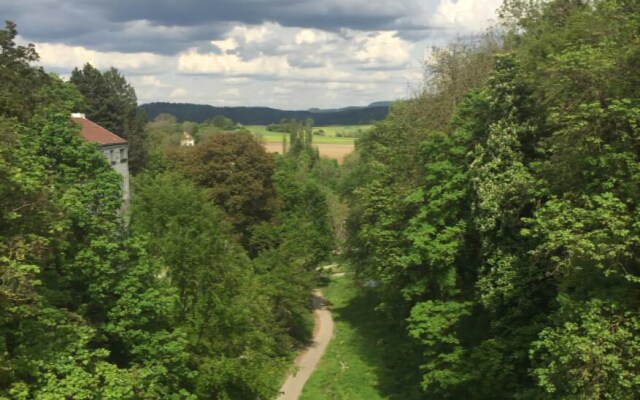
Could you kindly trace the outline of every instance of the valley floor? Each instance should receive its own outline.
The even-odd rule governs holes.
[[[377,346],[375,334],[376,317],[373,305],[368,303],[365,299],[358,297],[354,283],[348,274],[334,274],[329,285],[324,291],[325,297],[331,306],[334,320],[334,335],[326,352],[316,370],[305,386],[300,400],[309,400],[345,399],[354,400],[372,400],[389,399],[380,393],[378,376],[380,376],[382,361]]]
[[[320,291],[315,292],[313,299],[315,327],[312,342],[310,346],[295,359],[295,369],[287,378],[280,390],[280,394],[277,400],[298,400],[305,384],[311,375],[315,370],[329,343],[333,335],[333,323],[331,313]]]

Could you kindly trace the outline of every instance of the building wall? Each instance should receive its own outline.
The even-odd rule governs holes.
[[[102,145],[101,150],[110,163],[113,169],[117,171],[123,178],[122,182],[123,198],[126,206],[129,204],[130,193],[129,188],[129,179],[128,156],[128,144],[115,144],[111,145]]]

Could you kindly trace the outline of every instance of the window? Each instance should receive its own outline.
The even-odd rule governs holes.
[[[127,150],[126,148],[122,148],[118,151],[120,151],[120,162],[123,163],[127,161]]]

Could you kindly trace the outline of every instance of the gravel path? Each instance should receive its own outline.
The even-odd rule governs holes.
[[[295,371],[289,375],[280,389],[280,396],[276,399],[281,400],[298,400],[301,394],[304,385],[315,369],[326,349],[328,344],[332,337],[333,333],[333,319],[320,290],[314,293],[313,301],[315,325],[312,343],[306,350],[299,355],[295,361]]]

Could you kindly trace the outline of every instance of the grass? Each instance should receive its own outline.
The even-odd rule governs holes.
[[[317,369],[305,386],[300,400],[373,400],[390,399],[379,392],[379,378],[382,373],[382,361],[376,336],[377,324],[372,299],[359,296],[349,275],[333,277],[324,292],[325,297],[331,302],[334,322],[334,336]]]
[[[339,132],[343,136],[349,136],[353,137],[361,134],[367,131],[373,127],[373,125],[345,125],[343,126],[335,126],[313,127],[313,132],[317,131],[322,130],[326,136],[333,137],[337,137]]]
[[[357,125],[355,126],[346,126],[324,127],[314,127],[314,132],[320,129],[324,130],[326,136],[322,136],[314,135],[313,140],[313,144],[353,144],[355,140],[354,138],[346,137],[337,137],[336,132],[355,132],[359,129],[367,129],[371,126],[365,125]],[[266,126],[258,125],[251,125],[245,127],[255,135],[261,138],[268,143],[281,143],[283,134],[279,132],[272,132],[267,130]]]

